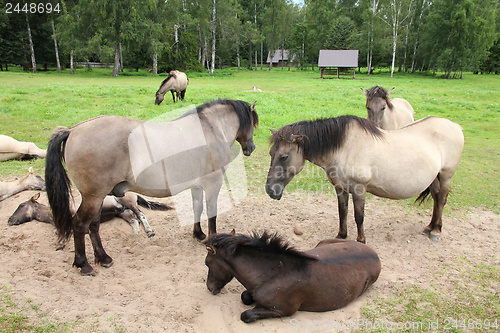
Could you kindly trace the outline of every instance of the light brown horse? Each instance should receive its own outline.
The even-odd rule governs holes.
[[[155,104],[158,105],[164,100],[164,96],[166,92],[170,91],[172,94],[173,101],[175,104],[177,96],[177,100],[184,100],[185,94],[189,81],[186,74],[177,70],[172,70],[167,78],[161,83],[160,87],[156,93],[156,97]]]
[[[83,275],[93,274],[93,269],[88,263],[85,253],[85,234],[89,232],[95,255],[95,261],[105,267],[111,266],[112,260],[103,249],[99,233],[99,211],[106,195],[112,194],[121,198],[127,190],[154,197],[168,197],[191,188],[194,214],[193,236],[201,241],[206,237],[200,226],[200,220],[203,209],[203,191],[206,197],[209,233],[216,233],[217,200],[223,181],[225,169],[233,157],[231,149],[235,141],[239,141],[244,155],[249,156],[255,148],[253,141],[254,127],[258,126],[258,116],[254,110],[255,104],[251,105],[244,101],[219,100],[205,104],[173,121],[164,123],[155,123],[114,116],[106,116],[90,119],[71,128],[59,128],[50,139],[46,163],[46,173],[47,193],[60,237],[66,237],[73,230],[75,246],[75,266],[81,269]],[[70,183],[68,175],[81,193],[82,203],[73,219],[69,207]],[[65,160],[67,174],[62,163]]]
[[[234,276],[246,289],[240,297],[245,305],[255,304],[255,308],[242,312],[240,319],[247,323],[262,319],[289,316],[293,315],[297,310],[320,312],[334,310],[345,306],[365,292],[378,278],[381,268],[381,263],[375,251],[363,244],[354,241],[334,239],[322,240],[315,248],[303,252],[295,250],[279,236],[266,233],[249,236],[232,234],[211,234],[206,243],[208,253],[205,262],[209,269],[206,286],[215,296]]]
[[[23,178],[8,182],[0,182],[0,201],[1,201],[13,195],[25,190],[45,190],[45,182],[39,175],[35,175],[32,167],[28,169],[29,174]]]
[[[359,242],[366,242],[363,227],[365,195],[368,192],[380,197],[395,199],[406,199],[420,194],[419,199],[423,199],[430,193],[434,201],[434,209],[431,221],[425,230],[434,241],[438,241],[441,233],[443,208],[446,202],[452,177],[457,167],[464,144],[464,137],[460,126],[446,119],[430,117],[415,122],[398,130],[386,131],[379,129],[371,121],[353,116],[342,116],[335,118],[299,122],[285,126],[278,131],[272,131],[270,155],[271,163],[265,188],[268,195],[275,199],[280,199],[286,186],[296,174],[301,172],[306,159],[324,169],[330,182],[334,185],[337,192],[340,223],[338,238],[347,238],[346,220],[349,194],[352,194]]]
[[[11,137],[4,135],[0,135],[0,161],[5,161],[13,159],[24,159],[41,158],[45,158],[46,154],[46,150],[41,149],[37,147],[34,143],[30,142],[22,142],[15,139]]]
[[[397,98],[389,99],[389,95],[393,90],[394,88],[387,90],[379,86],[374,86],[369,91],[361,88],[367,97],[366,103],[367,113],[368,111],[367,119],[375,123],[379,127],[386,130],[391,130],[400,128],[414,121],[414,110],[410,103],[401,98]]]

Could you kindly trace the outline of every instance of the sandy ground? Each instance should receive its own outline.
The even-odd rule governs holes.
[[[218,296],[214,296],[206,288],[205,247],[192,238],[192,226],[180,226],[175,211],[159,212],[143,209],[157,235],[150,239],[141,231],[139,236],[133,237],[131,227],[122,220],[116,219],[101,225],[101,234],[106,251],[114,260],[114,265],[108,269],[94,265],[96,277],[81,277],[72,265],[75,250],[71,241],[64,251],[54,251],[57,240],[52,225],[34,222],[18,226],[8,226],[7,220],[21,202],[30,198],[35,192],[25,191],[0,202],[0,285],[6,286],[17,304],[24,306],[28,303],[39,307],[38,313],[45,313],[46,317],[37,319],[42,323],[46,320],[72,323],[79,331],[176,332],[293,332],[296,324],[326,320],[341,323],[360,319],[362,305],[378,297],[389,297],[394,294],[395,286],[413,282],[424,287],[445,285],[460,277],[459,273],[435,278],[442,267],[456,262],[457,258],[478,259],[500,266],[500,220],[498,215],[483,209],[451,212],[449,207],[445,208],[442,242],[432,243],[422,232],[430,218],[431,210],[411,207],[374,197],[367,199],[365,225],[367,244],[377,251],[382,261],[382,271],[378,280],[365,294],[345,308],[325,313],[298,312],[291,318],[271,319],[247,325],[239,320],[240,313],[248,308],[240,302],[240,293],[245,289],[235,280],[229,283]],[[218,216],[218,232],[228,232],[235,228],[237,232],[245,233],[264,230],[277,231],[299,249],[304,250],[312,248],[322,239],[334,237],[338,230],[336,198],[304,196],[299,193],[286,193],[281,201],[274,201],[266,196],[248,197],[235,208]],[[350,206],[349,239],[357,238]],[[93,253],[87,237],[87,253],[89,262],[93,262]],[[296,223],[304,232],[299,237],[292,231]],[[27,307],[23,312],[33,318],[38,316]],[[155,199],[171,205],[172,199]],[[42,193],[41,201],[46,203],[46,194]]]

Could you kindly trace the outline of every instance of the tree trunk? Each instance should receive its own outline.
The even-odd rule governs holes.
[[[123,59],[122,46],[121,42],[119,43],[119,47],[120,63],[120,72],[123,72],[124,67],[123,63]]]
[[[158,73],[158,54],[156,50],[155,49],[153,56],[153,66],[152,71],[154,75],[157,75]]]
[[[75,74],[74,65],[74,58],[73,60],[74,51],[75,50],[71,49],[70,54],[70,74]]]
[[[119,76],[120,60],[119,43],[117,43],[114,47],[114,61],[113,70],[111,76],[113,77],[117,77]]]
[[[237,46],[237,66],[239,72],[241,70],[240,59],[239,44]]]
[[[216,45],[216,0],[213,0],[213,4],[212,23],[212,61],[210,70],[210,74],[213,75],[214,73],[215,65]]]
[[[36,64],[34,48],[32,39],[31,30],[30,28],[28,16],[26,12],[25,11],[25,16],[27,27],[29,42],[31,54],[32,70],[33,74],[37,72],[36,68]],[[25,1],[22,2],[25,3]]]
[[[249,41],[248,48],[248,69],[250,70],[254,69],[251,67],[253,66],[252,53],[253,53],[252,48],[252,43],[253,42]]]
[[[58,73],[61,73],[61,69],[59,57],[56,36],[55,28],[53,19],[52,18],[51,22],[53,34],[54,43],[56,60],[57,69]]]

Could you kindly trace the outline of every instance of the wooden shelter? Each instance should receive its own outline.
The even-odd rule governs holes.
[[[286,67],[290,65],[295,60],[295,56],[294,54],[290,56],[290,54],[289,50],[276,50],[271,60],[271,52],[268,52],[268,55],[266,63],[268,64],[271,63],[273,68],[282,67]]]
[[[320,77],[324,79],[324,75],[337,75],[337,79],[341,75],[346,75],[346,73],[351,73],[349,69],[353,69],[353,78],[355,78],[355,72],[358,65],[358,60],[359,50],[320,50],[318,64],[319,69],[320,67]]]

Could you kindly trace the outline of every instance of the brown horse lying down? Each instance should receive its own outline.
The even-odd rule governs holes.
[[[115,217],[119,217],[123,219],[131,225],[135,236],[137,236],[139,231],[139,220],[143,223],[147,236],[151,237],[155,235],[148,222],[145,215],[138,209],[137,204],[153,210],[167,210],[171,208],[161,203],[149,201],[136,194],[131,192],[127,192],[124,197],[107,196],[103,202],[100,218],[101,223],[110,220]],[[19,225],[34,220],[54,224],[52,214],[49,207],[36,201],[40,198],[40,193],[36,193],[31,199],[20,204],[16,210],[8,220],[8,225]],[[58,243],[56,250],[63,249],[68,240],[66,239]]]
[[[266,318],[292,316],[297,310],[320,312],[334,310],[345,306],[358,297],[377,280],[381,269],[379,257],[372,249],[365,245],[355,241],[336,239],[323,240],[314,248],[308,251],[297,251],[276,234],[271,235],[265,232],[261,235],[255,233],[251,236],[237,234],[214,234],[209,237],[206,243],[208,253],[205,262],[209,269],[206,287],[215,295],[234,277],[247,289],[241,296],[243,303],[249,305],[255,302],[255,307],[242,313],[241,320],[247,323]]]
[[[1,201],[13,195],[25,190],[45,190],[45,182],[39,175],[35,175],[32,167],[28,168],[29,174],[23,178],[8,182],[0,182],[0,201]]]

